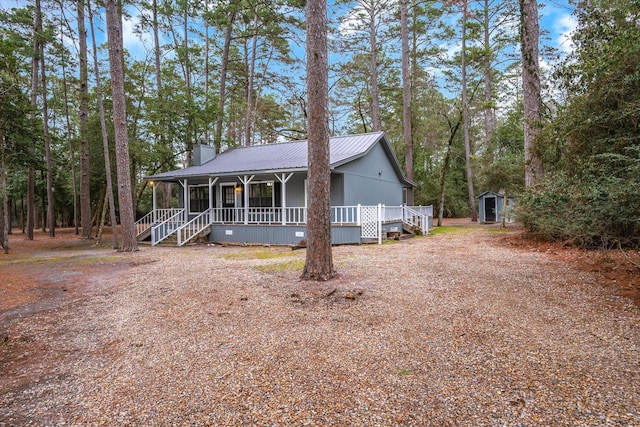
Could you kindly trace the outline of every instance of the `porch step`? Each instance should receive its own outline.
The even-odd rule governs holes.
[[[187,243],[187,245],[197,243],[208,243],[208,236],[210,232],[210,228],[207,228],[199,233]],[[156,246],[176,247],[178,246],[177,235],[178,234],[174,233],[169,236],[157,244]]]
[[[150,237],[151,233],[151,228],[149,228],[138,235],[137,234],[137,238],[138,242],[146,240]]]
[[[421,232],[419,228],[414,226],[412,226],[406,223],[402,223],[404,224],[402,225],[404,233],[410,234],[412,236],[421,234]]]
[[[162,242],[157,243],[156,246],[166,246],[177,247],[178,245],[177,240],[177,236],[175,233],[160,241]]]

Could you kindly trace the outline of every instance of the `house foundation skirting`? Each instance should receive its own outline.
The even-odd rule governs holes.
[[[219,243],[255,243],[281,245],[297,245],[307,240],[307,228],[303,225],[272,225],[268,226],[256,225],[236,225],[228,224],[217,225],[215,224],[210,226],[209,241]],[[347,225],[341,225],[339,226],[332,226],[332,244],[336,245],[343,244],[357,244],[361,243],[361,227],[355,225],[351,226]]]

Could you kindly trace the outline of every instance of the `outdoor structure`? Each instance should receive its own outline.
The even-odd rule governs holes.
[[[178,246],[208,234],[208,241],[223,242],[277,244],[301,244],[306,238],[307,198],[307,140],[233,148],[217,155],[213,147],[202,145],[193,148],[194,166],[148,177],[153,189],[153,211],[136,222],[139,239],[150,238],[153,245],[175,234]],[[396,157],[382,132],[330,138],[332,244],[341,244],[380,241],[390,233],[402,233],[403,229],[427,233],[433,207],[407,207],[404,202],[416,185],[405,178]],[[178,184],[178,208],[158,209],[156,203],[156,187],[159,182],[170,182]]]
[[[511,224],[514,220],[514,211],[515,203],[513,197],[502,194],[489,191],[485,191],[476,197],[479,199],[479,217],[481,223],[489,223],[502,222],[504,217],[504,221]]]

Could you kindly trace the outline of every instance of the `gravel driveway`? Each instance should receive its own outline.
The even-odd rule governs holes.
[[[500,234],[485,228],[461,228],[457,231],[379,245],[335,247],[334,258],[340,278],[321,284],[298,281],[305,253],[284,248],[197,246],[183,248],[145,247],[137,253],[114,256],[127,258],[106,275],[87,276],[81,295],[35,311],[0,311],[0,425],[74,425],[359,426],[539,426],[640,426],[640,308],[600,285],[598,274],[579,272],[545,253],[514,249],[500,244]]]

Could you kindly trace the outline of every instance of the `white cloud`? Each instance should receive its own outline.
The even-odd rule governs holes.
[[[135,56],[139,54],[145,54],[147,50],[146,46],[152,45],[152,37],[149,31],[144,33],[136,32],[136,26],[138,26],[141,20],[140,11],[134,8],[131,8],[127,10],[131,16],[123,18],[122,26],[123,32],[123,46],[129,51],[131,55]]]
[[[554,31],[557,35],[556,40],[559,49],[565,53],[569,53],[574,50],[575,46],[572,40],[572,35],[577,27],[577,22],[574,16],[567,14],[562,14],[559,18],[554,21],[553,28]]]

